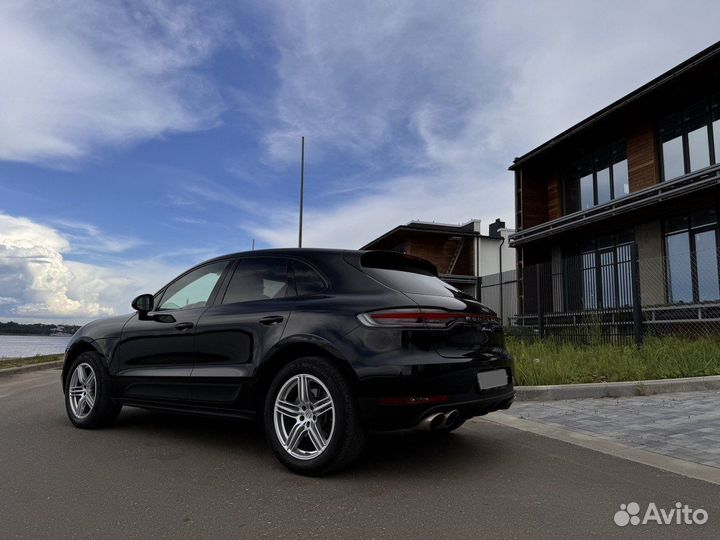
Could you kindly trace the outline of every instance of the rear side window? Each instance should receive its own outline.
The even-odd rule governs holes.
[[[461,294],[459,290],[439,279],[434,266],[426,260],[400,254],[381,252],[367,252],[361,258],[361,264],[364,272],[385,285],[400,292],[429,295],[453,297]]]
[[[325,291],[327,287],[324,280],[316,271],[306,264],[298,261],[293,261],[292,264],[294,272],[295,284],[298,296],[316,294]]]
[[[251,258],[241,260],[234,272],[222,301],[223,304],[281,298],[289,295],[289,277],[288,260],[280,258]]]

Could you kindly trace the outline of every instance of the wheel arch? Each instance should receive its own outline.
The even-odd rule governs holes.
[[[313,337],[309,339],[295,339],[291,342],[287,342],[275,348],[258,367],[255,377],[256,381],[254,385],[253,399],[258,411],[262,411],[267,392],[274,378],[283,367],[295,359],[306,357],[321,357],[332,361],[345,377],[354,392],[359,383],[359,378],[348,360],[327,341]]]
[[[100,349],[95,341],[87,339],[80,339],[71,345],[69,349],[66,351],[62,370],[62,381],[63,393],[65,390],[65,384],[70,366],[77,356],[85,352],[95,352],[103,356],[105,355]]]

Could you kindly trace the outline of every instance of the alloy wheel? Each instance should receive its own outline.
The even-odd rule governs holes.
[[[309,460],[318,457],[328,446],[334,432],[335,424],[335,405],[328,389],[318,378],[308,374],[298,374],[287,380],[277,394],[274,407],[274,425],[277,437],[285,451],[296,459]]]
[[[95,403],[97,390],[97,382],[95,372],[90,364],[83,362],[76,367],[71,376],[68,390],[70,407],[73,414],[76,418],[81,419],[87,417],[93,409]]]

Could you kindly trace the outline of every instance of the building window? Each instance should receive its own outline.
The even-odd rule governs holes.
[[[579,160],[574,166],[574,175],[579,185],[580,199],[580,209],[588,209],[594,206],[608,202],[613,199],[623,197],[629,193],[628,172],[626,154],[626,145],[624,141],[620,141],[597,151],[591,155]],[[569,210],[575,212],[574,208]]]
[[[667,295],[669,303],[688,303],[720,300],[720,274],[718,266],[718,224],[716,208],[711,208],[688,215],[678,216],[665,221],[666,251]]]
[[[631,245],[634,239],[632,230],[625,232],[593,238],[575,248],[564,261],[565,287],[566,309],[571,310],[613,308],[630,306],[632,302]]]
[[[720,156],[720,97],[717,95],[711,99],[704,99],[685,109],[681,112],[670,115],[661,120],[659,124],[659,135],[661,146],[663,168],[663,180],[669,180],[709,166],[716,163]]]

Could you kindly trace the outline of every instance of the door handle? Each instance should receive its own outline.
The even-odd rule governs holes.
[[[187,330],[193,328],[194,324],[195,323],[189,322],[182,322],[178,323],[173,326],[178,330],[182,331]]]
[[[264,325],[273,325],[281,322],[285,319],[281,316],[276,316],[267,316],[260,319],[259,322]]]

